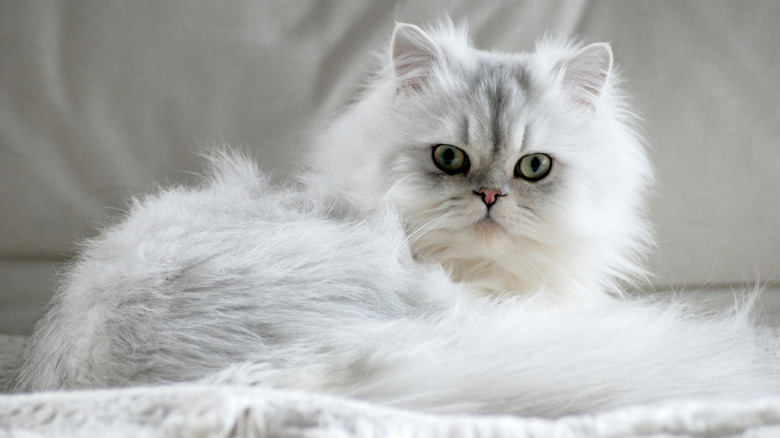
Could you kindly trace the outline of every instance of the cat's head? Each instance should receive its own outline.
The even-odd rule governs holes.
[[[631,279],[642,272],[639,262],[651,237],[644,215],[644,197],[653,177],[643,145],[634,128],[635,120],[616,84],[610,46],[601,42],[583,47],[543,40],[532,53],[508,54],[473,49],[464,30],[447,23],[427,32],[411,24],[398,24],[392,36],[388,64],[363,97],[330,126],[314,157],[336,189],[359,208],[367,208],[390,199],[403,217],[412,250],[419,259],[434,259],[450,270],[455,279],[469,282],[493,292],[543,292],[553,297],[592,296],[616,291],[618,278]]]

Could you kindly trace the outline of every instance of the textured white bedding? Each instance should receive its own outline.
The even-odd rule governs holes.
[[[413,437],[678,437],[776,437],[780,432],[780,399],[770,399],[728,402],[683,401],[650,406],[634,407],[608,412],[550,420],[534,418],[490,417],[445,417],[391,409],[331,397],[286,391],[236,387],[168,386],[164,387],[73,393],[43,394],[14,398],[0,397],[0,424],[9,436],[46,436],[69,437],[81,436],[144,437]]]
[[[736,400],[732,402],[678,401],[655,405],[631,407],[608,412],[568,417],[555,420],[534,418],[458,416],[440,416],[386,408],[349,400],[314,394],[246,387],[180,385],[149,388],[137,388],[107,391],[48,393],[14,397],[0,396],[0,436],[22,437],[39,436],[74,437],[78,436],[147,437],[450,437],[698,437],[776,437],[780,432],[780,399]]]

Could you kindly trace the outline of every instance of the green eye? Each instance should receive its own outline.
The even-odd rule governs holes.
[[[450,145],[441,144],[434,147],[432,156],[435,165],[447,174],[452,175],[459,173],[466,173],[469,169],[470,165],[468,156],[465,152],[458,148]]]
[[[523,178],[529,181],[537,181],[546,177],[550,172],[552,165],[552,160],[548,155],[540,153],[534,153],[522,157],[515,166],[515,176]]]

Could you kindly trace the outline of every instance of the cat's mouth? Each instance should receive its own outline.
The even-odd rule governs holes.
[[[488,212],[485,216],[475,223],[475,228],[480,231],[493,231],[502,229],[503,228]]]

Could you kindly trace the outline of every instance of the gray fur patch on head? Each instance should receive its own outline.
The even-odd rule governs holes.
[[[468,99],[473,102],[469,109],[479,122],[481,133],[480,140],[486,145],[490,145],[491,155],[495,158],[502,155],[502,151],[512,139],[511,135],[517,123],[521,123],[521,107],[526,106],[527,101],[530,94],[530,81],[524,67],[518,62],[507,63],[503,60],[483,59],[469,78],[464,78],[470,82],[469,88],[471,95]]]

